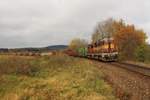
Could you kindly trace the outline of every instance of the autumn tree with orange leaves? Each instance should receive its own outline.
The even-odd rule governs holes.
[[[138,47],[145,44],[146,37],[146,33],[142,30],[136,29],[134,25],[129,25],[124,23],[123,20],[119,20],[121,21],[114,21],[113,26],[115,30],[113,35],[116,45],[117,43],[119,53],[121,58],[128,59],[126,60],[131,60],[132,58],[132,61],[135,57],[135,52]]]

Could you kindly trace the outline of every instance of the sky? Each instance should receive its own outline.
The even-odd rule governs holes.
[[[147,41],[150,43],[150,15],[149,11],[150,7],[150,0],[0,0],[0,48],[9,48],[32,47],[41,47],[51,45],[64,44],[68,44],[74,38],[82,38],[90,41],[92,32],[94,31],[94,28],[98,22],[111,18],[118,19],[122,18],[126,22],[130,24],[135,24],[137,28],[142,29],[146,32],[148,37]]]

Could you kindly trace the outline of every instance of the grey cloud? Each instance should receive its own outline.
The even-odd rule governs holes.
[[[43,46],[57,44],[68,44],[70,40],[76,37],[84,38],[85,39],[90,40],[90,37],[97,22],[104,20],[108,18],[112,17],[116,19],[122,18],[129,23],[136,24],[137,27],[144,29],[144,30],[150,38],[150,27],[149,29],[150,21],[150,15],[147,10],[150,9],[150,1],[148,0],[142,1],[144,0],[1,0],[0,3],[0,47],[20,47]]]

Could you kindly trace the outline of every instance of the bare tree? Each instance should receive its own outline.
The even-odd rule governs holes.
[[[99,40],[100,39],[102,39],[106,37],[111,37],[113,35],[114,31],[113,24],[114,20],[111,18],[109,19],[108,19],[104,21],[98,23],[96,27],[92,36],[92,41],[93,43]]]

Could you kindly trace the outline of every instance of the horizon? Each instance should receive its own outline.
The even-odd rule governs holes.
[[[30,48],[34,48],[32,49],[37,48],[44,48],[56,46],[67,46],[69,45],[57,44],[55,45],[51,45],[43,46],[39,47],[41,46],[37,47],[32,46],[34,47],[22,47],[10,48],[0,48],[1,49],[21,49]]]

